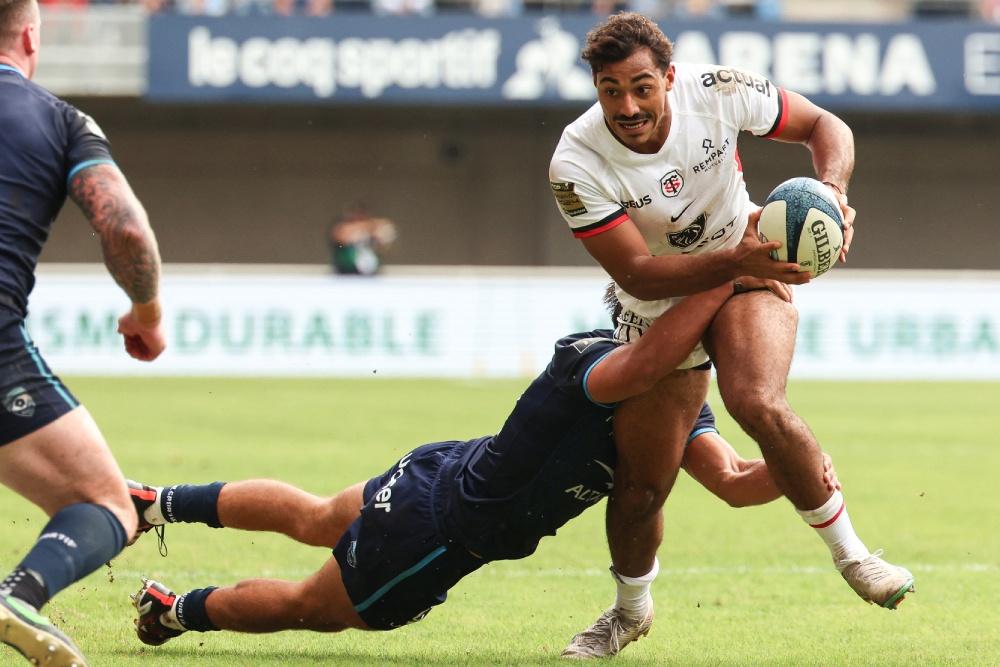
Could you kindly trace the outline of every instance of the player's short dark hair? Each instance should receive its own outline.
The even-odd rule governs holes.
[[[648,48],[661,71],[666,71],[672,60],[673,44],[653,21],[642,15],[631,12],[623,12],[609,16],[607,20],[590,31],[587,36],[585,46],[581,54],[582,59],[588,62],[594,74],[601,71],[606,65],[624,60],[641,48]]]
[[[0,0],[0,45],[3,45],[6,40],[14,36],[14,33],[20,28],[22,23],[28,18],[27,11],[35,0]]]

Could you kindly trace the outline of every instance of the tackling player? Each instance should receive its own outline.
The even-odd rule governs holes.
[[[550,185],[564,219],[589,252],[616,281],[618,302],[615,336],[625,342],[641,337],[655,318],[677,306],[678,298],[747,274],[797,285],[809,280],[797,265],[770,260],[770,246],[757,239],[758,208],[749,200],[737,151],[739,132],[805,145],[811,152],[816,176],[836,192],[844,214],[845,240],[840,260],[847,260],[855,215],[845,195],[854,164],[853,133],[838,117],[759,76],[728,66],[672,62],[672,44],[653,22],[635,13],[614,14],[589,33],[582,56],[591,66],[599,101],[565,129],[550,164]],[[719,389],[728,410],[745,431],[758,442],[778,487],[827,544],[837,568],[860,597],[892,609],[913,584],[912,574],[871,554],[852,528],[840,491],[831,494],[821,483],[822,450],[808,427],[790,408],[785,391],[798,317],[793,306],[765,291],[754,291],[728,300],[706,333],[705,348],[699,345],[659,389],[627,402],[619,411],[616,426],[632,433],[620,441],[614,496],[608,506],[608,529],[613,565],[620,586],[650,581],[655,574],[655,555],[662,531],[660,510],[674,480],[686,436],[705,397],[709,380],[709,352],[716,366]],[[646,610],[639,607],[624,612],[622,628],[641,623]],[[645,421],[668,410],[672,416],[664,430],[651,430]],[[594,641],[605,645],[604,628],[592,628]]]
[[[440,442],[416,448],[383,474],[325,500],[276,481],[261,480],[154,488],[133,484],[133,497],[146,529],[169,522],[198,522],[213,526],[279,532],[308,545],[334,547],[334,557],[303,582],[254,579],[223,588],[202,588],[178,596],[161,584],[147,580],[133,599],[138,612],[137,631],[141,641],[156,646],[186,631],[230,630],[248,632],[269,632],[291,629],[337,631],[349,628],[389,630],[423,618],[461,578],[494,560],[523,558],[535,552],[538,542],[609,493],[616,460],[613,421],[615,403],[652,387],[690,352],[717,311],[734,290],[731,282],[687,299],[655,323],[637,343],[621,345],[607,331],[573,335],[559,341],[548,368],[526,389],[498,434],[467,441]],[[705,405],[684,463],[695,478],[733,505],[763,503],[780,496],[761,461],[743,461],[715,432],[714,417]],[[830,469],[825,478],[832,489],[838,485]],[[648,632],[652,614],[648,620],[632,639]],[[768,281],[769,286],[787,296],[784,286]],[[763,287],[766,282],[748,278],[748,285]]]
[[[0,481],[43,509],[50,517],[33,548],[0,584],[0,640],[16,649],[32,663],[60,667],[85,665],[85,659],[73,642],[37,611],[62,589],[90,573],[115,556],[134,532],[138,521],[124,479],[96,423],[59,379],[53,375],[29,336],[24,323],[38,257],[67,194],[80,206],[101,241],[106,267],[134,304],[118,321],[129,355],[150,362],[164,349],[158,297],[159,255],[145,212],[112,159],[107,140],[92,118],[31,82],[38,61],[40,16],[36,0],[0,0],[0,175],[0,402]]]

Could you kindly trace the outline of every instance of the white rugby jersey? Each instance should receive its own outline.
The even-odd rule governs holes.
[[[675,63],[675,86],[667,93],[672,116],[668,137],[657,154],[639,154],[621,144],[606,125],[598,102],[565,129],[550,164],[550,181],[558,206],[577,239],[597,235],[631,219],[639,229],[653,255],[697,253],[734,247],[742,237],[752,207],[744,182],[737,150],[738,132],[747,130],[758,136],[773,137],[781,133],[787,120],[786,92],[763,77],[719,65]],[[618,297],[624,307],[645,318],[655,318],[680,299],[640,301],[618,288]]]

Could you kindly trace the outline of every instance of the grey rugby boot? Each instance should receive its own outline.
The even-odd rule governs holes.
[[[49,667],[87,667],[87,663],[82,653],[68,637],[54,626],[48,619],[41,615],[31,606],[11,596],[0,596],[0,640],[20,652],[31,664]]]
[[[647,614],[641,619],[631,619],[625,616],[616,608],[607,609],[593,625],[584,631],[574,636],[571,642],[561,654],[561,657],[571,659],[591,659],[615,656],[630,643],[648,634],[653,620],[653,603],[650,597]]]
[[[894,611],[903,600],[907,592],[915,592],[914,576],[905,568],[891,564],[880,558],[883,551],[879,550],[860,560],[842,561],[837,564],[843,577],[854,591],[866,601]]]

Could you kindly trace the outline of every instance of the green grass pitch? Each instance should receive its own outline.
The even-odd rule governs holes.
[[[1000,663],[1000,409],[1000,383],[840,383],[792,382],[791,400],[835,459],[855,527],[871,549],[884,548],[888,559],[913,569],[918,590],[894,613],[862,603],[833,570],[824,547],[783,500],[761,508],[730,509],[682,475],[666,507],[666,536],[660,552],[662,571],[653,588],[658,614],[650,636],[625,650],[615,661],[622,664],[691,665],[987,665]],[[188,526],[168,526],[169,557],[161,558],[149,535],[105,568],[56,598],[45,611],[80,644],[94,665],[354,665],[553,664],[569,637],[590,623],[613,600],[601,504],[545,542],[531,559],[492,564],[463,581],[425,621],[391,633],[316,634],[293,631],[271,636],[190,633],[155,650],[139,644],[132,631],[128,596],[144,573],[180,590],[259,576],[298,579],[310,573],[329,556],[325,550],[296,545],[281,537]],[[428,441],[472,437],[495,431],[526,383],[522,381],[459,381],[179,379],[78,379],[68,382],[98,420],[127,475],[156,484],[275,476],[324,495],[383,471],[404,451]],[[43,524],[42,513],[5,489],[0,492],[2,570],[14,565]],[[757,448],[721,414],[721,429],[746,456]],[[0,646],[0,664],[20,664],[13,653]]]

